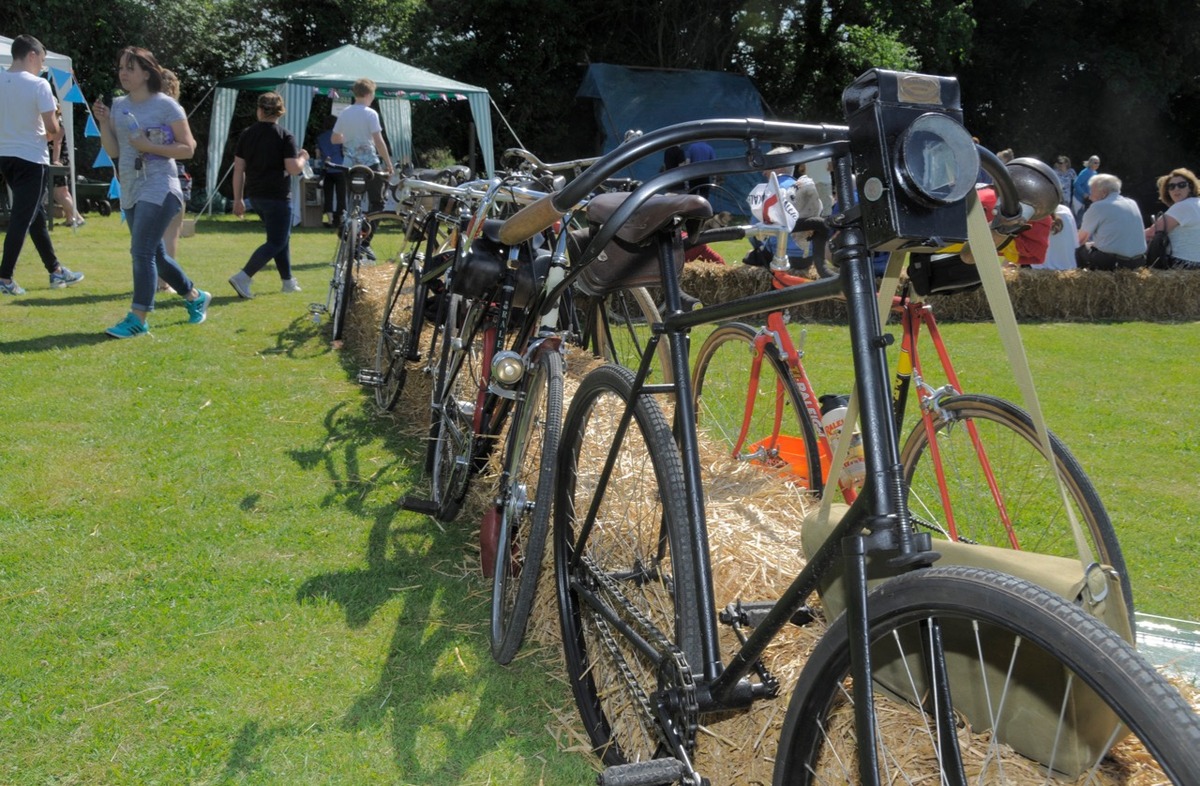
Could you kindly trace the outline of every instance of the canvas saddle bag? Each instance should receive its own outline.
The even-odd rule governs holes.
[[[991,730],[992,720],[986,696],[998,696],[1002,685],[1008,680],[1007,710],[1000,731],[1003,741],[1022,755],[1074,777],[1097,760],[1115,741],[1111,733],[1117,721],[1108,708],[1087,688],[1074,683],[1055,660],[1032,647],[1022,648],[1009,679],[1008,647],[994,647],[1006,654],[993,662],[984,658],[988,693],[982,690],[977,643],[969,624],[944,626],[945,649],[952,690],[955,684],[973,687],[954,691],[955,704],[976,732]],[[939,565],[961,565],[988,569],[1025,579],[1060,596],[1099,619],[1132,644],[1134,634],[1117,572],[1097,563],[1070,504],[1066,505],[1079,555],[1078,559],[936,539],[934,549],[942,554]],[[1034,421],[1045,455],[1052,455],[1049,438],[987,223],[977,200],[969,212],[968,232],[972,248],[985,250],[976,254],[980,277],[1027,409]],[[849,508],[831,503],[837,493],[837,473],[830,471],[821,507],[804,520],[801,545],[809,557],[824,543]],[[910,671],[900,656],[872,651],[876,686],[893,695],[910,693]],[[829,621],[845,610],[845,589],[840,568],[830,571],[819,590]],[[889,311],[905,256],[893,253],[880,288],[879,304],[881,323]],[[867,556],[871,588],[892,577],[882,560]],[[850,438],[839,439],[830,466],[842,467],[849,449]],[[852,424],[857,419],[857,399],[852,396],[845,419]],[[984,653],[989,640],[998,642],[1004,633],[982,631]],[[1061,716],[1065,720],[1065,734],[1057,734]],[[921,652],[914,642],[902,651]],[[1060,492],[1067,503],[1067,494],[1060,477]],[[854,429],[842,429],[843,438]]]

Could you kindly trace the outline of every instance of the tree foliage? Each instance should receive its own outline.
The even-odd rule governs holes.
[[[191,120],[202,139],[208,126],[207,92],[216,81],[351,43],[489,90],[516,134],[495,122],[500,147],[521,142],[548,158],[589,155],[597,149],[591,105],[574,97],[588,63],[603,62],[642,67],[724,70],[748,74],[776,117],[839,122],[841,89],[860,72],[873,66],[956,74],[961,78],[968,126],[989,146],[1047,158],[1064,151],[1077,162],[1093,152],[1101,154],[1105,170],[1139,181],[1195,159],[1200,143],[1190,131],[1200,117],[1200,89],[1194,64],[1200,61],[1200,5],[1169,0],[991,0],[689,0],[298,0],[113,0],[85,8],[67,0],[10,0],[0,5],[0,30],[9,36],[28,31],[73,59],[87,98],[110,93],[116,85],[113,56],[125,44],[144,45],[182,76],[185,107],[200,107]],[[469,142],[469,114],[462,105],[439,111],[422,104],[414,114],[418,149],[448,148],[461,158]]]

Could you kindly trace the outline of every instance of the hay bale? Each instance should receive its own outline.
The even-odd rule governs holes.
[[[812,503],[804,493],[781,482],[778,477],[726,459],[702,444],[703,475],[714,578],[714,596],[718,609],[736,600],[761,600],[779,597],[803,564],[798,524]],[[770,644],[763,662],[781,682],[781,696],[773,701],[759,701],[746,711],[702,718],[695,759],[697,768],[715,784],[770,784],[775,753],[789,697],[807,658],[825,629],[820,620],[803,628],[788,627]],[[1117,304],[1106,313],[1117,314],[1137,299],[1120,289],[1161,295],[1168,305],[1162,313],[1182,311],[1200,283],[1184,275],[1143,272],[1111,274],[1080,272],[1054,274],[1006,272],[1010,287],[1028,302],[1053,300],[1058,287],[1058,314],[1095,313],[1101,308],[1094,300]],[[547,731],[561,749],[584,753],[599,768],[571,700],[565,676],[554,581],[551,543],[544,555],[537,593],[524,648],[516,657],[523,658],[539,653],[558,664],[548,676],[562,682],[561,701],[548,706]],[[366,362],[371,361],[391,270],[368,270],[349,318],[347,346]],[[499,471],[499,451],[494,452],[487,470],[475,478],[459,520],[469,529],[464,551],[463,570],[481,576],[477,530],[473,525],[492,502]],[[716,265],[690,265],[694,293],[715,303],[734,296],[734,289],[769,285],[766,272],[749,268],[726,272]],[[411,372],[394,418],[398,428],[424,435],[428,421],[429,383],[424,374]],[[1134,784],[1156,782],[1139,763],[1141,752],[1127,741],[1117,748],[1100,782]],[[568,401],[583,375],[599,362],[578,351],[567,356],[566,394]],[[912,722],[909,711],[892,712],[892,730],[884,718],[885,733],[908,734]],[[984,734],[965,753],[974,769],[989,755]],[[726,656],[738,646],[730,629],[721,625],[721,647]],[[1196,704],[1197,689],[1177,682],[1177,686]],[[1030,765],[1027,783],[1043,783],[1045,779]],[[1191,294],[1175,298],[1166,292],[1173,284]],[[979,313],[966,295],[961,314]],[[1013,779],[1020,764],[1006,764],[1006,773]],[[478,631],[487,636],[485,621]]]

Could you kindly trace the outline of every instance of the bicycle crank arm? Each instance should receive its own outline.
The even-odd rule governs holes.
[[[668,759],[664,758],[612,766],[599,773],[596,780],[598,786],[662,786],[679,783],[686,773],[685,765],[677,759]]]

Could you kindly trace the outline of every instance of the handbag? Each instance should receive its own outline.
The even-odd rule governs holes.
[[[1168,269],[1172,266],[1171,259],[1172,251],[1168,231],[1164,228],[1157,230],[1148,244],[1146,255],[1147,265],[1152,268],[1163,269]],[[1163,214],[1154,216],[1154,224],[1158,224]]]

